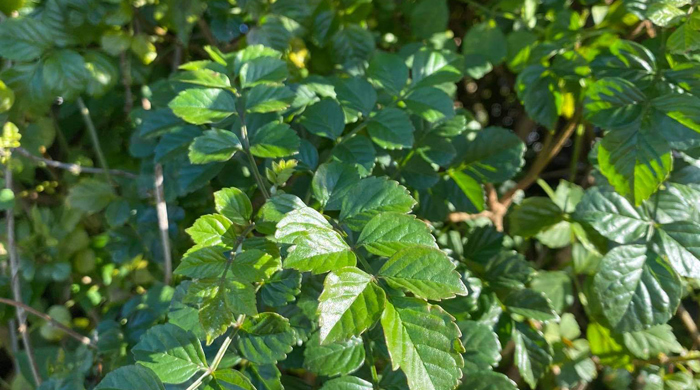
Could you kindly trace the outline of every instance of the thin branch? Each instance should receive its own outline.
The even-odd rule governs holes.
[[[540,174],[549,163],[560,151],[579,125],[580,119],[580,109],[577,112],[552,144],[542,150],[525,177],[520,180],[515,187],[506,192],[500,200],[500,203],[507,208],[512,202],[514,196],[518,190],[524,190],[530,187],[536,181]]]
[[[92,143],[98,158],[100,165],[103,169],[105,174],[110,182],[114,184],[110,172],[108,165],[100,144],[96,129],[90,115],[89,109],[88,109],[83,100],[82,97],[78,97],[76,101],[79,107],[81,115],[90,135]]]
[[[21,302],[4,298],[0,298],[0,303],[16,307],[32,314],[49,322],[54,326],[61,329],[65,333],[79,342],[93,348],[97,348],[96,344],[88,337],[80,334],[48,315],[37,310]]]
[[[219,46],[211,31],[209,27],[209,26],[204,18],[199,18],[198,21],[198,25],[204,36],[207,41],[211,46],[215,47]]]
[[[33,154],[23,148],[19,147],[14,149],[16,151],[20,154],[40,164],[59,169],[66,170],[76,175],[83,173],[105,174],[105,169],[90,167],[85,167],[77,164],[61,162],[40,157]],[[133,179],[139,177],[136,174],[122,170],[110,169],[109,173],[114,176],[120,176]]]
[[[677,314],[683,325],[693,338],[694,348],[698,345],[700,345],[700,332],[695,322],[692,317],[681,303],[677,310]]]
[[[15,238],[15,226],[14,213],[12,207],[6,211],[7,235],[7,251],[9,255],[10,263],[10,280],[14,299],[18,302],[22,301],[20,280],[19,277],[19,264]],[[31,342],[27,330],[26,314],[23,307],[18,307],[16,311],[18,323],[18,329],[22,338],[29,365],[35,382],[38,387],[42,382],[35,359]],[[6,189],[12,191],[12,171],[10,167],[10,163],[8,160],[5,171],[5,179]]]
[[[170,284],[172,276],[172,261],[171,248],[168,233],[169,228],[167,206],[164,196],[163,181],[164,183],[162,165],[158,163],[155,166],[155,177],[154,182],[156,201],[156,207],[158,222],[163,250],[164,270],[164,282],[167,286]]]

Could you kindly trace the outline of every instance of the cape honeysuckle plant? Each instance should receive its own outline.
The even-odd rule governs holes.
[[[0,2],[0,162],[4,165],[0,205],[4,213],[0,269],[0,389],[79,390],[447,390],[583,389],[700,390],[700,304],[696,289],[700,275],[700,3],[689,0],[107,0],[5,0]]]

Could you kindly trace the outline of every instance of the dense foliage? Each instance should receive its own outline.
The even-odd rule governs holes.
[[[0,158],[4,164],[0,208],[5,211],[0,273],[0,388],[55,390],[226,390],[408,390],[613,389],[700,390],[700,336],[695,319],[700,313],[696,291],[700,277],[700,14],[693,0],[104,0],[1,0],[0,5]]]

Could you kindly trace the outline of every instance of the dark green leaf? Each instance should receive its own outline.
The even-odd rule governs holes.
[[[251,135],[250,142],[250,150],[252,154],[258,157],[269,158],[276,158],[289,156],[297,152],[300,142],[299,138],[295,131],[290,128],[287,124],[275,122],[271,122],[258,129]]]
[[[204,164],[214,162],[228,161],[233,156],[235,152],[242,149],[241,144],[237,136],[232,132],[219,129],[206,130],[203,135],[196,138],[189,148],[189,159],[194,164]]]

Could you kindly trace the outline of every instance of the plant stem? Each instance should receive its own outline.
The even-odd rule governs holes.
[[[167,205],[164,196],[164,191],[163,186],[164,180],[163,176],[162,165],[156,162],[154,173],[154,182],[156,202],[156,207],[158,223],[162,245],[164,265],[164,285],[170,285],[172,277],[172,260],[171,247],[168,234],[169,226],[167,209]]]
[[[366,352],[366,362],[370,370],[372,378],[373,389],[379,389],[379,380],[374,360],[373,351],[371,345],[371,341],[365,332],[362,336],[363,342]]]
[[[355,252],[356,257],[357,257],[360,262],[365,268],[368,273],[373,274],[373,269],[371,266],[364,257],[359,254],[360,253]]]
[[[578,126],[574,143],[574,149],[571,161],[569,181],[575,182],[578,171],[578,165],[580,157],[581,150],[583,142],[583,136],[585,133],[585,126]]]
[[[4,298],[0,298],[0,303],[12,306],[28,312],[49,322],[54,326],[61,329],[63,331],[68,335],[81,343],[93,348],[97,348],[96,344],[88,337],[80,334],[48,315],[37,310],[21,302]]]
[[[265,185],[265,183],[258,169],[257,165],[253,156],[250,150],[250,145],[247,131],[247,127],[245,123],[245,116],[241,115],[242,124],[241,127],[242,143],[244,148],[244,152],[247,156],[253,173],[259,188],[263,195],[265,199],[269,199],[270,195]]]
[[[81,115],[90,135],[94,150],[97,155],[100,166],[102,167],[107,178],[110,183],[114,184],[108,165],[100,144],[96,129],[90,115],[89,109],[88,109],[83,100],[82,97],[78,97],[77,101],[76,101],[79,107]]]
[[[361,124],[358,125],[349,132],[343,136],[339,139],[337,145],[341,144],[345,142],[356,134],[363,130],[367,125],[368,120],[364,120]]]
[[[21,288],[19,276],[19,264],[15,239],[15,226],[14,213],[12,207],[6,211],[7,235],[7,249],[10,261],[10,279],[14,300],[18,302],[22,302]],[[27,332],[28,328],[26,320],[27,316],[24,307],[17,307],[16,311],[18,323],[19,332],[22,338],[30,368],[36,385],[39,386],[42,382],[35,359],[32,346],[31,341]],[[9,156],[5,171],[5,179],[6,189],[12,191],[12,171],[10,167]]]
[[[13,149],[23,156],[28,158],[38,163],[54,168],[66,170],[76,175],[83,173],[102,174],[108,173],[104,169],[99,168],[87,167],[71,163],[66,163],[39,157],[31,153],[23,148],[20,147]],[[132,179],[139,177],[136,174],[122,170],[110,169],[108,172],[114,176],[120,176]]]

